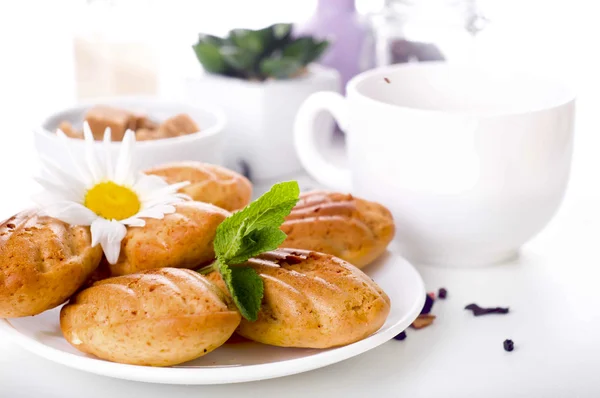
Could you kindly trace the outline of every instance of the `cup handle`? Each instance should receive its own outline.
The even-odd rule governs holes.
[[[343,96],[335,92],[318,92],[309,96],[300,107],[295,119],[294,132],[295,147],[299,158],[306,171],[321,184],[336,190],[351,191],[351,175],[349,169],[338,167],[327,161],[319,150],[317,137],[319,132],[315,128],[316,119],[323,110],[330,113],[343,131],[347,132],[349,115],[346,100]]]

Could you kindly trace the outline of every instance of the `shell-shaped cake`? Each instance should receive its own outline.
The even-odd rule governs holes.
[[[170,184],[187,181],[191,184],[178,191],[190,196],[194,200],[212,204],[230,211],[238,210],[246,206],[250,201],[252,193],[252,186],[249,180],[243,176],[231,170],[215,165],[198,162],[177,162],[159,166],[145,171],[145,173],[162,177]]]
[[[227,296],[200,274],[186,269],[162,268],[103,280],[80,292],[61,310],[60,321],[62,331],[68,342],[81,351],[111,361],[136,365],[167,366],[179,364],[207,354],[227,341],[239,324],[241,316],[231,305]]]
[[[345,261],[330,255],[302,250],[279,249],[261,255],[243,264],[256,270],[264,282],[264,295],[263,302],[256,321],[252,322],[242,319],[237,333],[244,337],[261,343],[284,347],[326,348],[350,344],[365,338],[378,330],[385,322],[390,310],[390,300],[384,291],[362,271]],[[223,289],[224,284],[220,276],[214,272],[208,278]]]
[[[80,287],[97,267],[102,257],[101,246],[91,247],[91,236],[89,227],[72,226],[50,217],[40,215],[37,210],[28,210],[17,214],[0,224],[0,318],[20,317],[35,315],[62,304]]]
[[[360,268],[372,262],[383,253],[394,236],[395,228],[392,215],[388,209],[377,203],[361,199],[348,194],[320,191],[315,191],[302,194],[300,200],[282,226],[281,230],[287,234],[287,238],[281,247],[302,249],[316,251],[333,255],[347,261]]]
[[[214,253],[213,242],[218,225],[229,215],[227,211],[215,206],[205,203],[191,201],[175,204],[176,212],[165,215],[163,219],[145,219],[146,223],[145,227],[132,227],[127,229],[127,233],[121,244],[121,251],[117,263],[108,265],[110,269],[109,274],[113,276],[129,274],[149,269],[166,267],[183,268],[194,268],[214,260]]]

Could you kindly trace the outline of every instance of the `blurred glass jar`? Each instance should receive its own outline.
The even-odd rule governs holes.
[[[157,58],[156,49],[153,45],[156,33],[156,15],[153,5],[153,0],[85,0],[78,3],[77,18],[74,22],[76,29],[74,35],[75,70],[77,95],[78,99],[124,95],[151,95],[157,93]]]
[[[400,63],[434,61],[445,61],[455,63],[467,63],[473,59],[475,46],[474,39],[478,32],[482,30],[487,21],[479,12],[475,0],[386,0],[384,6],[381,11],[369,15],[371,29],[374,66],[382,66]]]

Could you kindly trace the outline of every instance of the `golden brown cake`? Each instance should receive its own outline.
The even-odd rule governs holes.
[[[103,280],[80,292],[61,310],[60,319],[61,329],[67,341],[80,351],[111,361],[130,364],[154,366],[170,366],[185,362],[207,354],[224,343],[233,333],[240,321],[240,316],[223,293],[198,273],[185,269],[163,268]]]
[[[145,227],[131,227],[127,229],[127,233],[121,244],[121,251],[117,263],[109,265],[111,276],[131,274],[144,270],[166,267],[181,268],[196,268],[203,264],[211,262],[214,258],[213,242],[218,225],[229,215],[227,211],[215,206],[205,203],[189,201],[176,204],[176,213],[168,214],[162,219],[145,219],[146,223]]]
[[[145,173],[161,176],[170,184],[185,181],[192,183],[179,191],[186,194],[194,200],[213,204],[229,211],[233,211],[243,208],[250,202],[252,193],[252,186],[248,179],[235,172],[219,166],[198,162],[179,162],[162,165],[145,171]]]
[[[357,267],[361,268],[370,263],[383,253],[394,236],[395,230],[393,218],[389,210],[380,204],[354,197],[348,194],[320,191],[315,191],[301,194],[300,200],[287,218],[281,228],[288,236],[281,247],[294,248],[310,250],[331,254],[349,262]]]
[[[14,216],[0,224],[0,318],[20,317],[34,315],[55,307],[66,301],[86,280],[98,265],[102,256],[101,246],[91,247],[91,237],[89,227],[71,226],[53,218],[40,216],[37,210],[28,210]]]
[[[390,310],[390,300],[384,291],[364,273],[347,262],[327,254],[291,249],[281,249],[265,253],[249,261],[245,265],[254,268],[262,277],[264,284],[264,297],[257,321],[252,322],[242,319],[237,332],[241,336],[261,343],[284,347],[326,348],[350,344],[365,338],[378,330],[385,322]],[[219,274],[214,272],[209,275],[209,279],[225,290],[224,284]]]

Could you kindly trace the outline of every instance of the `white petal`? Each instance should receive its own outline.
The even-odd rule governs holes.
[[[191,201],[193,200],[192,197],[186,194],[180,193],[176,193],[175,196],[183,201]]]
[[[152,175],[146,175],[139,172],[136,183],[132,187],[136,193],[143,198],[147,197],[151,197],[155,192],[168,186],[169,184],[162,178],[158,176]]]
[[[57,135],[63,146],[68,154],[73,166],[77,171],[87,188],[91,186],[95,183],[94,182],[92,177],[87,170],[87,168],[83,167],[74,155],[71,149],[70,140],[59,128],[57,131]]]
[[[162,206],[157,206],[158,209],[164,214],[172,214],[176,212],[176,208],[174,206],[170,205],[164,205]]]
[[[32,195],[31,198],[33,201],[41,207],[46,207],[60,203],[66,201],[62,195],[55,195],[46,191],[42,191]]]
[[[49,216],[60,220],[68,224],[75,225],[90,225],[99,218],[99,217],[93,212],[81,204],[69,201],[64,201],[58,202],[43,207],[42,211]]]
[[[35,176],[33,179],[45,189],[51,195],[55,197],[59,197],[63,200],[77,202],[81,202],[83,198],[78,191],[73,189],[67,185],[61,184],[51,180]]]
[[[95,141],[93,135],[93,133],[89,124],[87,121],[84,121],[83,124],[83,130],[84,140],[87,142],[91,142],[93,143]]]
[[[118,260],[120,252],[121,243],[127,232],[126,226],[116,220],[109,221],[99,217],[91,226],[92,241],[92,245],[100,243],[107,260],[111,264],[115,264]]]
[[[42,207],[45,206],[56,203],[57,202],[62,200],[62,198],[60,198],[54,195],[49,194],[47,191],[43,191],[35,193],[31,196],[31,200],[37,204]]]
[[[84,121],[83,126],[83,130],[85,142],[85,157],[87,166],[91,175],[96,182],[103,180],[105,178],[105,174],[102,169],[96,153],[95,146],[95,142],[93,134],[89,125],[87,121]]]
[[[135,144],[135,134],[132,130],[127,130],[121,143],[120,149],[116,165],[114,179],[116,183],[123,185],[132,185],[135,181],[135,176],[133,168],[134,167],[133,160],[133,155]]]
[[[188,182],[182,182],[170,185],[161,177],[152,175],[147,175],[140,173],[138,177],[138,180],[133,187],[133,189],[138,195],[142,203],[142,208],[144,209],[163,204],[174,204],[186,200],[190,200],[189,196],[179,193],[178,190],[190,183]]]
[[[157,207],[154,207],[142,210],[135,215],[136,218],[144,218],[163,219],[165,213],[164,213],[161,208]]]
[[[147,192],[144,194],[139,194],[142,201],[154,201],[162,199],[160,198],[179,197],[178,193],[179,186],[175,184],[174,185],[170,185],[157,189],[152,192]]]
[[[111,149],[111,128],[107,127],[105,130],[103,139],[104,161],[104,168],[106,175],[105,177],[109,180],[114,180],[114,170],[112,162]]]
[[[176,192],[182,188],[183,188],[190,185],[191,183],[188,181],[183,181],[173,184],[169,185],[169,189],[173,191],[171,192]]]
[[[44,156],[41,156],[40,159],[42,162],[44,168],[43,172],[47,172],[53,177],[61,183],[83,194],[85,193],[85,183],[75,176],[61,169],[60,166],[50,159]]]
[[[159,200],[154,200],[150,202],[142,202],[142,211],[144,210],[151,209],[162,206],[171,206],[184,201],[183,199],[173,196],[172,197],[168,197],[157,199]]]
[[[120,221],[123,224],[133,227],[144,227],[146,224],[145,220],[138,218],[139,216],[139,212],[137,215]]]
[[[155,200],[142,202],[142,210],[153,208],[158,206],[169,205],[173,205],[184,201],[186,200],[182,198],[175,195],[171,196],[167,196],[159,198]]]

